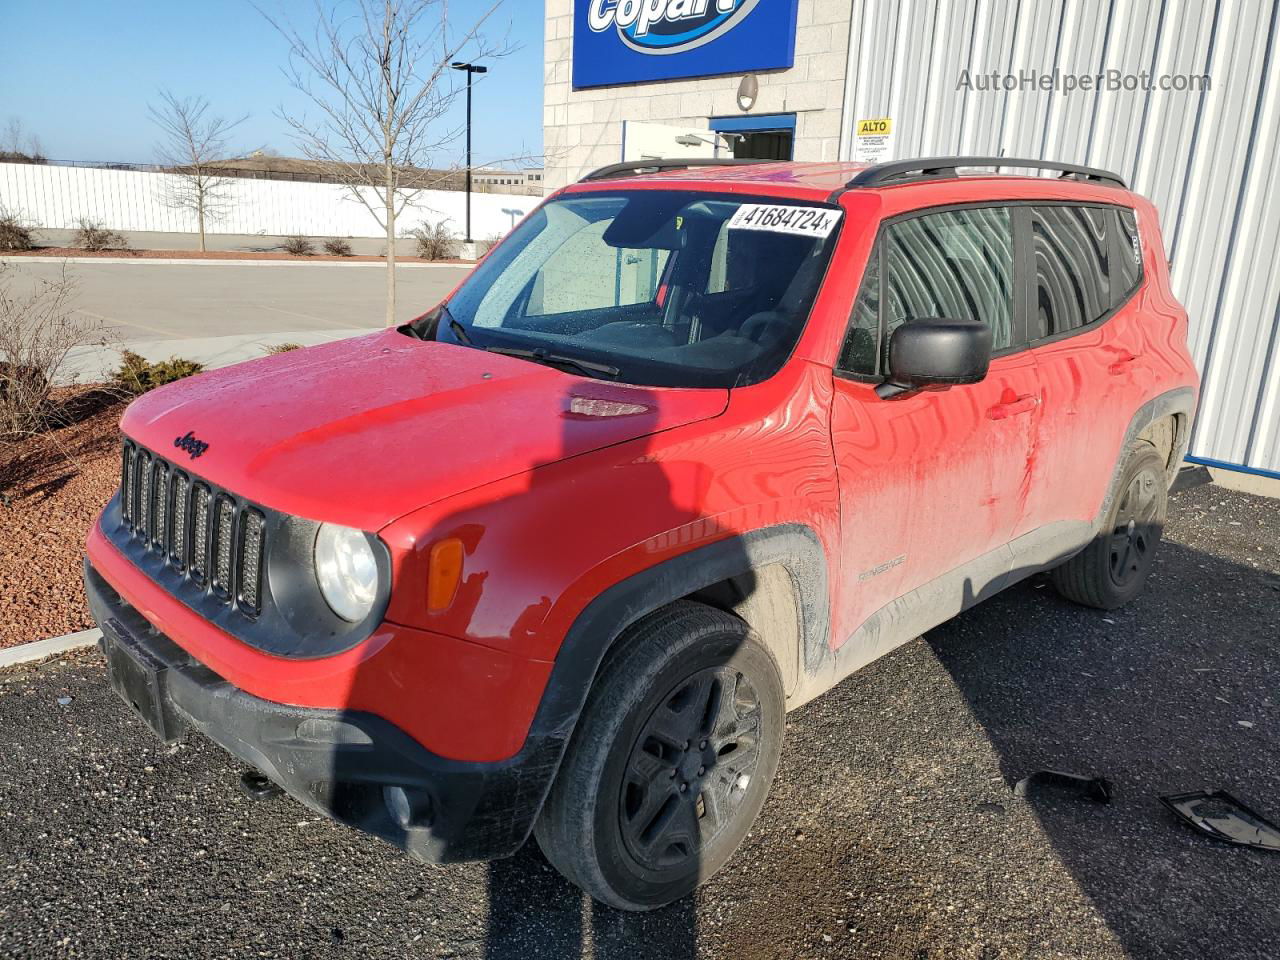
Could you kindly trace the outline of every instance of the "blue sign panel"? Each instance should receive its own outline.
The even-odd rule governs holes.
[[[575,0],[572,79],[574,88],[580,88],[785,68],[793,66],[798,0]]]

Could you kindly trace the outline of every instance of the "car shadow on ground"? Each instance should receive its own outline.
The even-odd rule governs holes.
[[[1275,820],[1280,820],[1280,743],[1275,734],[1280,663],[1275,644],[1280,627],[1280,576],[1166,540],[1161,546],[1148,588],[1126,607],[1110,613],[1082,608],[1058,597],[1044,576],[1036,577],[930,632],[925,639],[991,741],[1008,787],[1040,768],[1108,777],[1115,789],[1111,806],[1051,787],[1036,788],[1028,800],[1058,856],[1131,957],[1269,957],[1280,932],[1275,893],[1280,887],[1280,856],[1205,839],[1180,822],[1158,802],[1159,795],[1221,787]]]
[[[487,960],[526,960],[530,957],[593,957],[597,960],[683,960],[697,956],[695,898],[687,897],[652,913],[629,913],[596,903],[560,876],[548,863],[532,839],[513,857],[488,864],[489,914],[482,955]]]

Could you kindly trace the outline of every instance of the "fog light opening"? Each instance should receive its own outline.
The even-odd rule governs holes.
[[[407,788],[396,785],[388,785],[383,787],[383,799],[392,820],[403,829],[429,827],[432,821],[433,813],[431,797],[426,791],[411,787]]]

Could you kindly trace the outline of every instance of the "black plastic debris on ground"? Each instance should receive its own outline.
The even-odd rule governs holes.
[[[259,801],[269,799],[282,794],[283,790],[265,775],[256,770],[247,770],[241,774],[239,785],[241,792],[250,799]]]
[[[1182,820],[1201,833],[1224,842],[1272,851],[1280,851],[1280,829],[1224,790],[1190,792],[1159,797],[1161,801]]]
[[[1090,798],[1102,804],[1110,804],[1113,792],[1112,784],[1105,777],[1091,777],[1054,770],[1039,770],[1016,782],[1013,792],[1016,797],[1026,798],[1031,787],[1040,785],[1057,787],[1073,791]]]

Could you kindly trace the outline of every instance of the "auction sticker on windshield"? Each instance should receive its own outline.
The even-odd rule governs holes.
[[[729,229],[748,229],[769,231],[822,238],[827,237],[839,222],[841,211],[824,208],[789,205],[743,204],[728,222]]]

